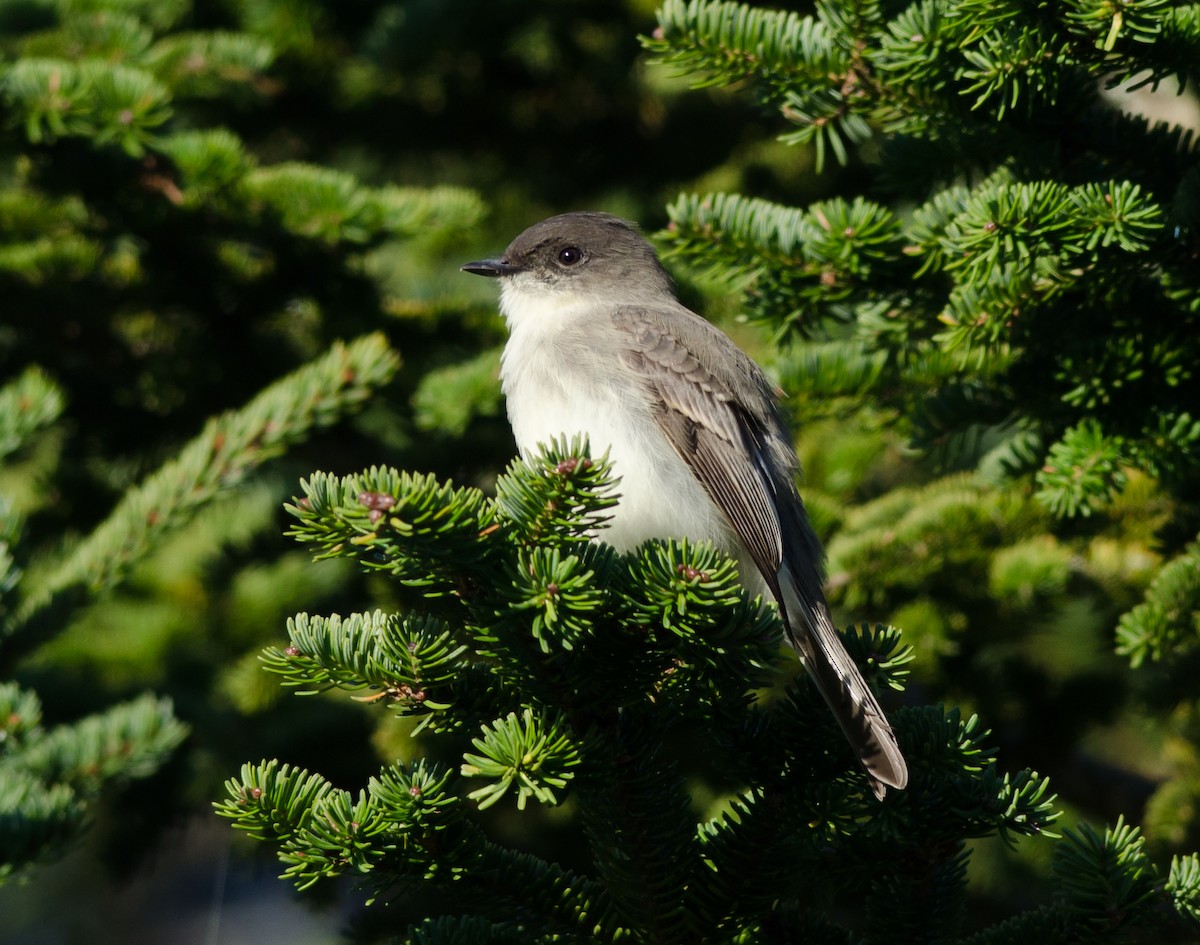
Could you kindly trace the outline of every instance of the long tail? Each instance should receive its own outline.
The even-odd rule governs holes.
[[[788,634],[821,694],[829,706],[868,775],[875,795],[882,801],[887,788],[904,789],[908,782],[908,769],[893,732],[877,700],[841,641],[822,596],[804,592],[803,586],[785,565],[778,576],[782,592],[781,611]]]

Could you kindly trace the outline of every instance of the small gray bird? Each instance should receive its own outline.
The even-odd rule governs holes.
[[[622,552],[653,538],[707,539],[739,560],[741,580],[753,592],[768,592],[777,603],[790,640],[862,762],[877,798],[908,783],[907,766],[883,711],[839,639],[822,592],[824,556],[794,483],[799,463],[777,406],[775,389],[761,369],[722,332],[676,300],[672,281],[635,225],[604,213],[580,212],[554,216],[523,231],[499,258],[465,264],[463,271],[500,279],[500,307],[511,333],[502,357],[501,379],[511,426],[523,457],[556,435],[586,433],[596,454],[608,450],[620,480],[620,500],[603,539]]]

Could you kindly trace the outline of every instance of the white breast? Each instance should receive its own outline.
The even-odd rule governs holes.
[[[738,548],[728,524],[660,430],[652,416],[646,396],[633,377],[621,364],[616,350],[602,350],[607,338],[596,331],[596,311],[577,299],[506,291],[502,295],[502,308],[510,326],[510,338],[502,357],[501,379],[512,429],[522,456],[528,456],[552,437],[585,433],[589,438],[593,457],[608,451],[619,477],[620,502],[601,538],[623,551],[651,538],[684,537],[694,540],[710,540],[733,552]]]

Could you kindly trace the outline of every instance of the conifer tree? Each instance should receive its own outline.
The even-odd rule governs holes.
[[[102,523],[78,543],[48,559],[31,559],[20,504],[0,494],[0,661],[9,675],[19,664],[19,657],[62,630],[74,612],[91,597],[110,591],[169,534],[185,527],[221,491],[237,488],[264,463],[307,435],[357,407],[394,372],[397,359],[380,336],[367,336],[352,345],[335,347],[328,355],[267,389],[241,410],[218,416],[175,458],[128,492]],[[12,680],[0,684],[0,882],[65,850],[86,826],[96,797],[111,783],[151,774],[185,738],[188,727],[175,716],[170,700],[147,695],[48,729],[41,724],[42,703],[36,692]],[[0,462],[18,453],[41,429],[58,420],[65,406],[61,390],[38,369],[30,369],[0,391]]]
[[[622,556],[595,540],[620,489],[612,467],[578,440],[555,442],[530,461],[513,463],[490,499],[477,490],[380,467],[347,478],[319,473],[304,482],[292,533],[321,557],[348,556],[418,593],[424,603],[402,613],[300,614],[288,623],[288,643],[263,651],[264,666],[303,695],[338,689],[415,724],[412,758],[386,765],[364,787],[347,790],[317,773],[275,759],[244,765],[217,811],[276,850],[286,877],[301,888],[341,875],[357,876],[386,900],[407,894],[417,905],[413,915],[398,907],[391,928],[410,942],[956,941],[963,935],[970,839],[1050,835],[1058,814],[1046,779],[1029,769],[1002,774],[983,723],[937,707],[909,707],[894,714],[895,727],[914,774],[910,786],[878,803],[807,676],[782,685],[779,617],[739,587],[734,562],[707,545],[654,541]],[[1162,923],[1174,930],[1200,918],[1200,859],[1177,856],[1166,873],[1151,864],[1138,830],[1120,822],[1101,834],[1085,826],[1058,839],[1053,890],[1038,907],[974,932],[972,942],[1118,941],[1132,929]],[[559,805],[571,799],[587,846],[580,866],[564,866],[490,837],[478,818],[487,808]],[[847,646],[878,683],[900,688],[910,656],[893,627],[848,627]],[[720,801],[699,809],[688,792],[705,779],[721,788]]]
[[[1200,841],[1199,705],[1193,683],[1200,572],[1195,566],[1200,466],[1200,347],[1200,156],[1193,131],[1122,111],[1123,90],[1148,86],[1195,91],[1200,49],[1200,6],[1185,3],[1072,0],[1059,4],[926,0],[914,4],[820,0],[809,15],[708,0],[668,0],[646,45],[659,60],[701,85],[733,85],[774,114],[786,143],[808,147],[834,195],[805,205],[735,193],[684,193],[671,205],[664,247],[739,290],[739,309],[786,344],[778,369],[804,428],[829,431],[833,421],[919,450],[956,475],[916,487],[832,496],[825,509],[837,604],[890,614],[943,669],[921,660],[936,690],[973,703],[1041,765],[1070,776],[1081,735],[1130,711],[1171,713],[1159,734],[1171,759],[1166,783],[1142,785],[1127,799],[1166,848]],[[1103,632],[1139,674],[1131,674],[1095,656],[1095,635]],[[1070,799],[1088,809],[1102,794],[1084,777]],[[887,460],[858,442],[858,463]]]
[[[203,638],[203,602],[180,586],[212,566],[225,549],[267,531],[286,487],[267,464],[363,406],[397,377],[398,356],[378,330],[384,302],[364,263],[368,253],[384,245],[433,246],[478,222],[483,208],[475,193],[457,187],[374,186],[345,171],[290,158],[280,147],[264,154],[260,142],[279,122],[251,122],[253,143],[235,128],[248,115],[269,113],[277,48],[266,32],[201,27],[208,17],[185,2],[33,2],[0,10],[0,380],[0,497],[0,674],[0,778],[4,803],[0,877],[66,850],[91,818],[104,786],[158,769],[187,732],[165,689],[170,640]],[[159,579],[146,579],[171,543],[187,547],[190,572],[159,561]],[[162,798],[162,808],[177,811],[186,798]]]
[[[479,220],[483,208],[476,194],[460,188],[368,184],[345,171],[296,159],[271,160],[260,156],[262,138],[279,122],[270,113],[275,49],[270,35],[225,29],[189,30],[189,3],[114,3],[33,3],[25,14],[1,22],[4,55],[0,85],[6,116],[0,203],[4,221],[0,258],[9,340],[0,351],[0,364],[15,372],[30,362],[52,367],[92,438],[129,451],[160,445],[169,423],[199,425],[209,414],[208,405],[244,403],[263,385],[342,339],[379,328],[383,304],[378,287],[364,272],[366,255],[389,240],[424,245],[460,234]],[[260,120],[251,143],[234,128],[246,112]]]
[[[700,0],[666,3],[648,47],[701,82],[751,89],[795,129],[788,139],[856,170],[860,192],[802,207],[734,194],[686,194],[672,205],[664,246],[741,290],[741,308],[790,343],[776,366],[802,420],[820,432],[853,417],[860,442],[833,439],[848,463],[882,456],[873,439],[904,437],[959,473],[865,496],[807,490],[816,523],[827,534],[837,603],[911,619],[923,659],[971,668],[1002,647],[967,630],[1015,634],[999,644],[1023,651],[1036,633],[1010,627],[1033,615],[1079,644],[1110,609],[1149,585],[1147,601],[1120,622],[1121,648],[1135,659],[1187,659],[1196,521],[1190,474],[1198,461],[1194,395],[1195,155],[1189,135],[1123,116],[1098,96],[1097,82],[1190,77],[1200,43],[1194,6],[1163,3],[819,2],[812,16]],[[427,908],[406,916],[406,941],[1104,941],[1195,934],[1200,870],[1194,853],[1155,866],[1138,829],[1114,813],[1107,829],[1063,829],[1037,905],[998,922],[968,913],[967,868],[979,837],[1054,836],[1055,800],[1044,775],[1000,767],[981,719],[917,705],[896,712],[896,730],[915,771],[913,785],[873,807],[818,702],[802,680],[767,698],[763,687],[780,683],[775,623],[733,585],[728,562],[709,548],[654,542],[625,557],[589,540],[619,484],[579,443],[560,442],[500,480],[495,498],[380,467],[346,479],[320,473],[305,483],[294,533],[324,556],[353,556],[425,598],[407,612],[294,618],[286,645],[264,652],[266,666],[304,693],[342,688],[420,721],[407,755],[356,792],[277,760],[244,766],[218,810],[277,849],[286,875],[299,885],[356,873],[385,897],[410,889]],[[587,851],[572,869],[505,846],[483,832],[476,809],[575,803]],[[1018,711],[1029,729],[1071,704],[1075,734],[1113,708],[1081,698],[1089,660],[1072,651]],[[848,646],[877,682],[899,688],[911,654],[889,626],[847,628]],[[1012,692],[981,679],[964,687],[979,704],[1011,712]],[[1072,629],[1067,606],[1089,596],[1104,606]],[[1171,560],[1156,578],[1134,558],[1149,547]],[[689,799],[688,790],[706,782],[725,792],[709,806]],[[1192,691],[1179,730],[1195,728]]]

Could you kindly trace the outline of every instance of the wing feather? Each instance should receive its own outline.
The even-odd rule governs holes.
[[[782,424],[775,412],[770,387],[753,362],[722,334],[685,308],[663,313],[650,309],[627,307],[616,310],[613,323],[628,335],[620,359],[644,386],[656,421],[671,444],[734,529],[779,606],[789,636],[871,778],[873,790],[882,798],[885,785],[900,788],[907,784],[907,768],[885,715],[838,635],[821,592],[821,553],[792,480],[793,453],[781,439]],[[694,355],[688,343],[719,345],[724,356],[710,360],[733,373],[719,378]]]
[[[651,395],[652,411],[663,432],[731,524],[776,597],[780,598],[777,574],[783,560],[783,535],[769,478],[765,476],[752,433],[753,420],[721,381],[705,368],[687,347],[638,309],[622,309],[617,312],[616,323],[628,332],[632,343],[622,351],[622,360],[641,380]]]

